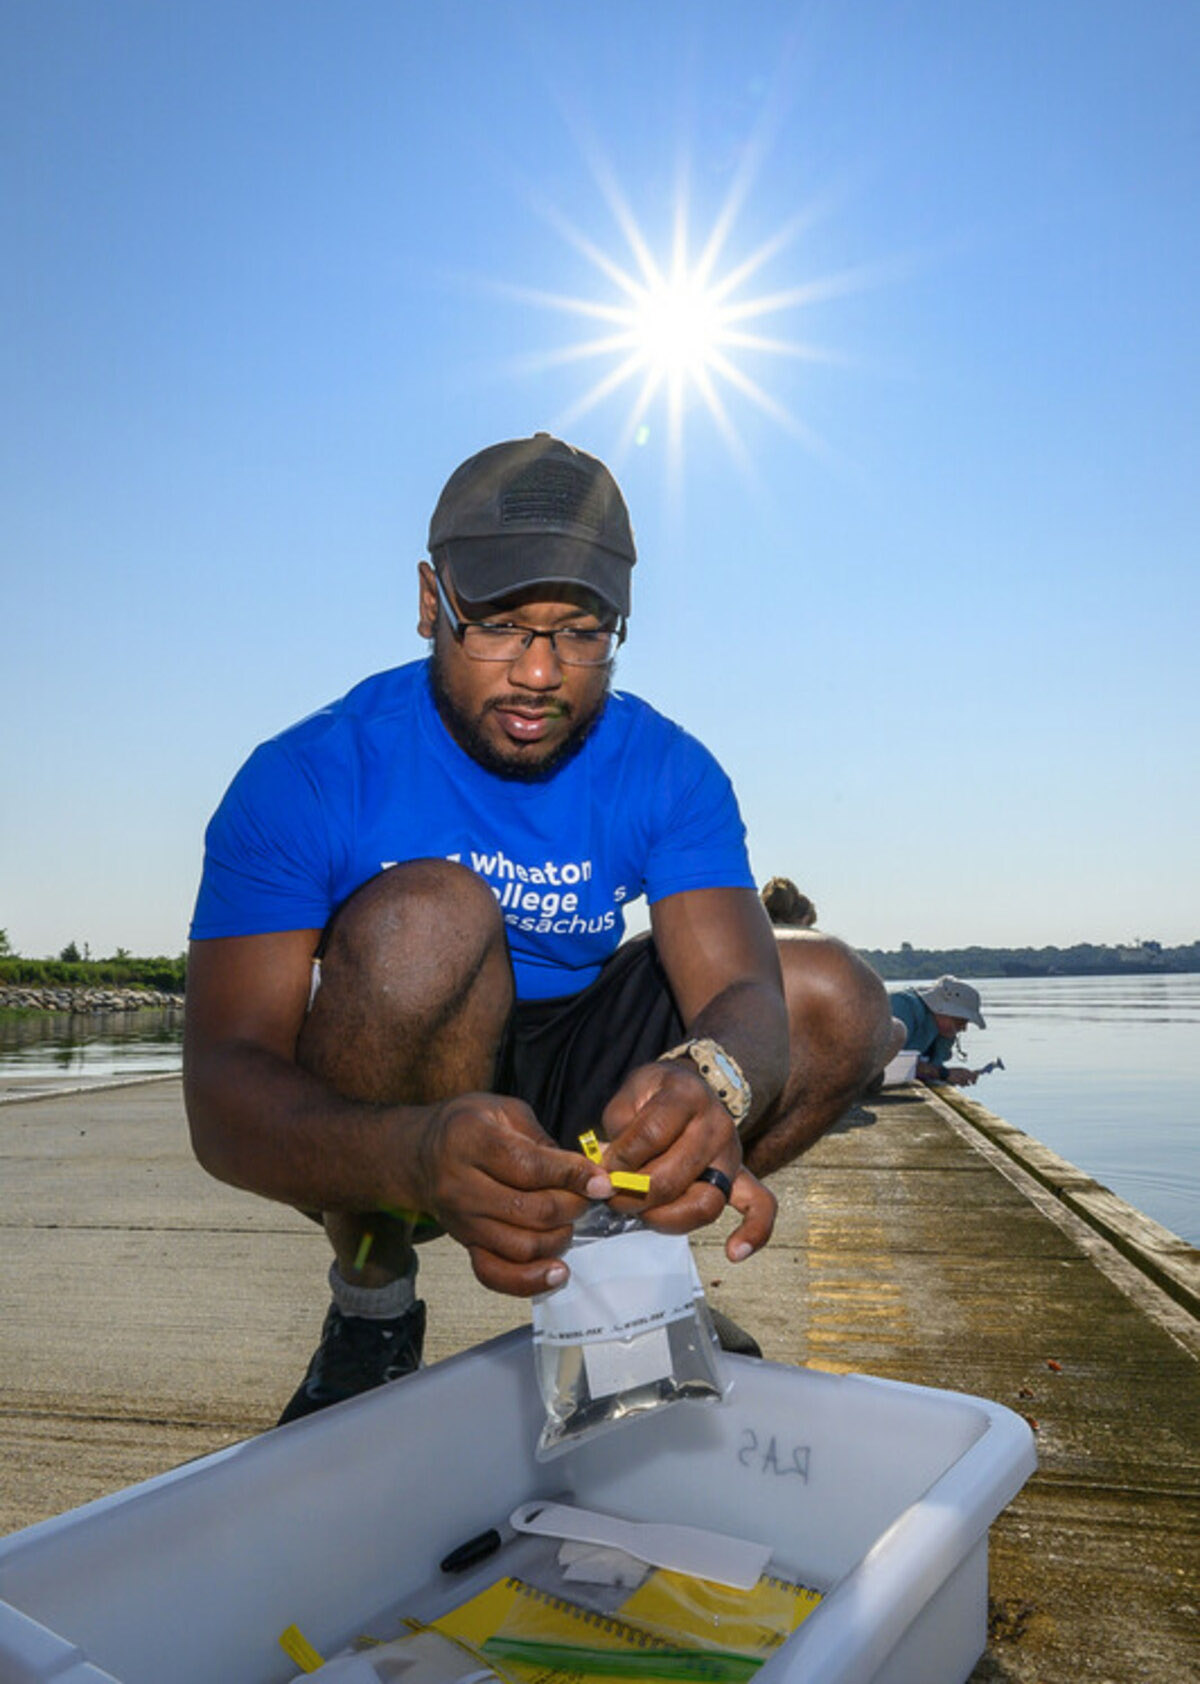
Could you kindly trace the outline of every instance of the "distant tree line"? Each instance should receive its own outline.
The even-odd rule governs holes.
[[[858,949],[884,981],[932,979],[947,973],[962,977],[1172,974],[1200,972],[1200,942],[1168,948],[1156,941],[1143,941],[1121,946],[1081,943],[1065,949],[1054,947],[997,948],[976,945],[950,949],[924,949],[905,942],[899,950]],[[91,959],[86,945],[70,942],[56,959],[34,959],[14,955],[6,931],[0,928],[0,985],[145,987],[165,992],[183,993],[186,980],[186,955],[137,957],[121,947],[109,958]]]
[[[109,958],[91,960],[86,944],[82,950],[74,940],[63,948],[57,958],[34,959],[14,954],[6,929],[0,929],[0,985],[41,987],[104,986],[133,988],[140,987],[168,993],[182,993],[185,987],[186,955],[138,957],[121,947]]]
[[[1139,941],[1122,947],[1083,943],[1064,949],[1056,947],[999,948],[979,946],[951,949],[924,949],[905,942],[898,951],[865,949],[858,950],[884,980],[929,980],[948,973],[964,978],[1007,976],[1066,976],[1200,973],[1200,942],[1169,948],[1156,941]]]

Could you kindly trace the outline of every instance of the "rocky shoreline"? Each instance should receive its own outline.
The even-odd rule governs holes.
[[[165,1009],[183,1009],[183,995],[143,988],[108,986],[53,986],[1,985],[0,990],[0,1010],[42,1011],[78,1015],[95,1015],[132,1012],[146,1008]]]

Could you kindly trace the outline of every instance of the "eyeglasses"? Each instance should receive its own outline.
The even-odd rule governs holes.
[[[557,658],[564,665],[594,667],[610,664],[626,634],[624,619],[616,629],[565,626],[550,630],[539,630],[511,622],[465,621],[457,614],[450,602],[440,576],[435,572],[437,593],[452,635],[469,657],[475,660],[510,664],[518,660],[536,638],[546,638]]]

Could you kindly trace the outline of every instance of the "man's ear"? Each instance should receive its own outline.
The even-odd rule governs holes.
[[[432,638],[435,634],[439,608],[434,571],[426,560],[418,563],[419,579],[419,609],[418,632],[421,637]]]

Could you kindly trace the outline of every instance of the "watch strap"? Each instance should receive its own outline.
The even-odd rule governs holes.
[[[660,1055],[660,1061],[689,1058],[701,1077],[736,1122],[740,1123],[748,1114],[751,1104],[751,1092],[749,1083],[736,1059],[716,1041],[706,1037],[694,1037]]]

